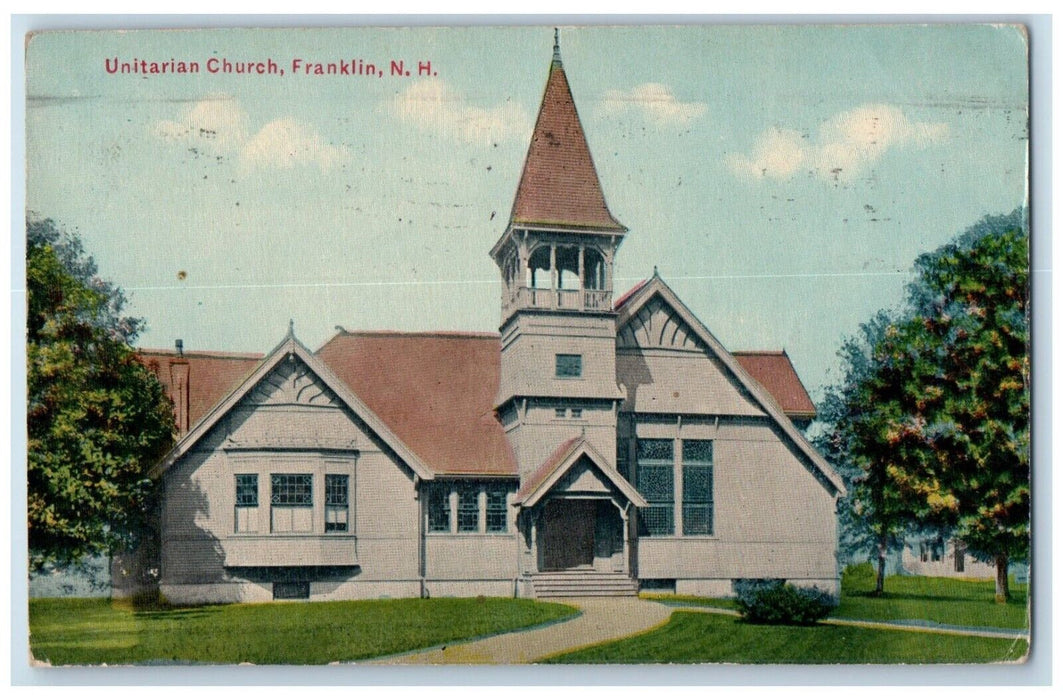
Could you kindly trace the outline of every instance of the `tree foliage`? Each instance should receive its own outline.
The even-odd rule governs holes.
[[[130,345],[142,328],[142,320],[122,315],[125,299],[120,289],[98,277],[95,261],[85,253],[78,237],[60,229],[51,219],[27,220],[28,526],[31,570],[37,571],[46,566],[76,564],[89,556],[109,553],[134,543],[150,511],[153,488],[146,472],[171,445],[175,427],[172,404],[157,380],[137,359]]]
[[[862,336],[844,346],[845,380],[830,391],[824,408],[834,426],[825,439],[832,453],[842,459],[853,476],[852,510],[877,535],[897,536],[909,525],[949,528],[974,554],[998,566],[998,596],[1007,597],[1007,562],[1029,556],[1030,465],[1029,460],[1029,251],[1024,209],[1005,216],[987,217],[952,242],[916,259],[916,280],[910,285],[905,309],[893,315],[882,313],[862,328]]]
[[[887,552],[900,545],[914,517],[913,507],[893,484],[892,476],[899,457],[888,437],[888,428],[902,412],[899,387],[889,377],[889,369],[880,351],[888,339],[893,320],[888,313],[881,311],[861,326],[859,334],[846,340],[839,352],[845,377],[841,384],[828,390],[818,414],[832,429],[816,438],[817,445],[831,462],[836,465],[847,484],[848,495],[839,503],[840,547],[850,560],[859,560],[863,554],[878,560],[878,592],[882,592]]]

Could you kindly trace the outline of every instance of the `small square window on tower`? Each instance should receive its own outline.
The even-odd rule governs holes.
[[[582,371],[582,356],[577,354],[558,354],[555,356],[556,362],[556,377],[563,378],[577,378],[581,377]]]

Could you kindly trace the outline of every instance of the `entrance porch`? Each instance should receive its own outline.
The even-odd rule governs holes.
[[[525,478],[515,500],[520,509],[518,525],[521,535],[524,596],[634,595],[637,591],[633,567],[636,507],[646,507],[646,502],[626,480],[582,438],[576,438],[561,446],[539,471]]]

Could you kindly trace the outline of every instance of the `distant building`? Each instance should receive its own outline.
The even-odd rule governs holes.
[[[162,594],[174,602],[204,602],[421,596],[631,595],[641,587],[702,595],[729,595],[736,578],[777,578],[838,591],[836,502],[843,482],[799,430],[814,417],[814,408],[785,352],[729,353],[657,274],[614,300],[613,260],[627,233],[606,204],[556,45],[544,95],[508,225],[490,252],[501,272],[501,334],[340,332],[314,353],[291,332],[266,356],[141,351],[173,396],[183,436],[154,472],[163,485],[158,561]]]
[[[906,542],[901,554],[901,566],[904,573],[925,576],[988,579],[995,579],[996,569],[994,565],[976,560],[967,552],[967,548],[961,540],[940,535],[928,535],[928,536],[909,538]]]

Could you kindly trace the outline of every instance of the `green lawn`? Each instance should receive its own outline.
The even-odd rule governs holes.
[[[878,597],[870,595],[874,588],[874,573],[868,566],[847,568],[842,579],[842,595],[840,605],[830,616],[837,618],[882,621],[904,621],[919,620],[966,627],[984,627],[1019,630],[1028,628],[1027,586],[1011,583],[1012,600],[1005,604],[995,603],[995,583],[990,581],[910,576],[887,576],[884,586],[885,595]],[[689,606],[704,606],[735,609],[733,599],[686,596],[642,594],[647,598],[678,607]]]
[[[788,663],[980,663],[1020,659],[1027,653],[1027,642],[1019,641],[928,633],[876,630],[826,624],[805,627],[750,625],[730,616],[676,610],[665,625],[646,633],[618,641],[591,647],[551,658],[548,663],[702,663],[706,662],[783,664]]]
[[[570,617],[578,613],[571,606],[520,599],[448,599],[443,598],[309,603],[281,603],[226,605],[134,611],[128,605],[103,599],[31,599],[29,609],[31,652],[36,659],[57,664],[127,664],[155,661],[184,662],[282,664],[319,664],[387,655],[537,625]]]
[[[968,580],[912,576],[888,576],[884,583],[884,596],[874,597],[870,595],[874,588],[874,578],[867,567],[852,567],[843,575],[841,604],[831,616],[844,618],[887,621],[908,620],[923,620],[959,626],[1016,629],[1028,629],[1027,586],[1010,583],[1012,600],[1005,604],[995,603],[995,585],[993,581]]]

